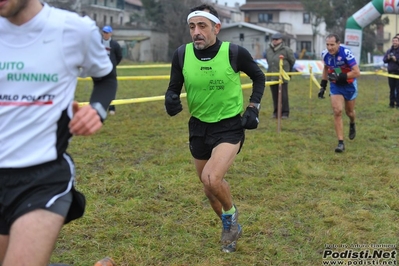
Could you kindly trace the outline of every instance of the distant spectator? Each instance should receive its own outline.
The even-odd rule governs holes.
[[[392,74],[399,75],[399,37],[394,37],[392,40],[392,44],[391,48],[387,50],[383,58],[383,62],[388,64],[387,69],[389,74]],[[389,99],[389,107],[392,108],[399,108],[399,79],[397,78],[392,77],[388,77],[388,83],[390,88]]]
[[[289,72],[292,70],[295,62],[294,52],[289,47],[284,45],[283,39],[283,35],[280,33],[276,33],[272,36],[272,40],[269,46],[266,50],[266,58],[268,65],[268,72],[274,73],[279,72],[279,68],[280,60],[279,56],[282,55],[284,56],[283,63],[283,67],[284,71]],[[288,89],[288,80],[283,80],[282,89],[282,110],[280,114],[283,119],[288,119],[290,112],[289,106]],[[278,118],[278,98],[279,84],[275,84],[270,86],[273,102],[273,118]],[[269,81],[276,81],[280,78],[277,76],[268,76],[267,79]]]
[[[113,65],[113,70],[115,74],[116,77],[117,75],[116,66],[121,62],[122,58],[122,50],[118,42],[114,40],[111,38],[113,30],[111,26],[104,26],[102,30],[102,43],[107,51],[109,57]],[[109,114],[114,115],[116,110],[115,106],[114,105],[110,105],[108,111],[109,109]]]

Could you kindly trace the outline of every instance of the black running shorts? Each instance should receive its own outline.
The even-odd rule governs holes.
[[[244,129],[241,124],[241,115],[236,116],[231,118],[225,119],[215,123],[208,123],[202,122],[198,119],[194,117],[191,117],[188,123],[189,127],[189,135],[190,151],[192,155],[195,159],[204,160],[208,160],[211,156],[212,151],[215,147],[221,143],[227,143],[236,144],[240,142],[240,148],[238,152],[239,153],[244,142],[245,138]]]
[[[66,153],[62,158],[39,165],[25,168],[13,169],[0,169],[0,234],[7,235],[13,222],[18,218],[31,211],[38,209],[43,209],[60,214],[65,217],[65,223],[78,218],[83,215],[85,207],[85,199],[83,195],[74,189],[74,165],[72,160]]]

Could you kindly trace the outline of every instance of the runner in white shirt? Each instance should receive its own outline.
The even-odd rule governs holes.
[[[74,13],[50,7],[37,0],[0,0],[0,193],[0,265],[5,266],[25,265],[36,266],[47,265],[59,233],[64,224],[83,215],[85,204],[84,196],[74,189],[74,163],[66,151],[71,135],[92,135],[100,129],[110,102],[115,98],[116,88],[116,78],[112,71],[112,65],[103,47],[99,41],[101,37],[95,22],[86,17],[81,17]],[[73,100],[78,76],[93,76],[93,91],[89,105],[80,107]]]

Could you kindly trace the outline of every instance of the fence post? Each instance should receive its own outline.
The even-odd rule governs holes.
[[[277,133],[280,133],[281,129],[281,125],[282,107],[282,86],[283,80],[282,76],[283,66],[283,61],[284,57],[285,56],[281,55],[279,57],[280,62],[279,63],[279,77],[278,96],[277,115]]]
[[[312,103],[311,99],[312,97],[312,93],[313,77],[312,66],[309,66],[309,75],[310,73],[309,80],[310,84],[309,85],[309,111],[311,117],[312,114]]]

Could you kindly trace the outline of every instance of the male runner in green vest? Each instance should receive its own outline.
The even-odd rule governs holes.
[[[265,84],[265,76],[246,49],[234,44],[221,41],[216,37],[222,27],[216,10],[211,6],[205,4],[192,9],[187,19],[193,42],[180,47],[175,51],[172,62],[170,81],[165,97],[165,105],[168,115],[173,116],[182,111],[180,96],[183,83],[187,94],[187,102],[191,117],[189,123],[189,135],[190,149],[198,175],[204,187],[204,191],[213,209],[222,221],[223,227],[221,240],[223,252],[235,252],[237,241],[243,230],[238,222],[238,211],[233,201],[229,186],[224,177],[242,147],[245,137],[244,130],[257,128],[259,122],[258,117],[260,102],[263,95]],[[242,118],[240,114],[243,110],[243,97],[240,78],[240,70],[245,73],[253,80],[253,88],[249,104]]]

